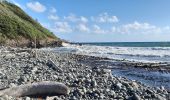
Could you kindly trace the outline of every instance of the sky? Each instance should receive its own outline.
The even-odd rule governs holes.
[[[37,20],[42,25],[51,31],[57,36],[62,39],[74,42],[141,42],[164,41],[170,41],[170,12],[169,14],[170,8],[170,0],[9,0],[19,6],[27,13],[32,17]]]

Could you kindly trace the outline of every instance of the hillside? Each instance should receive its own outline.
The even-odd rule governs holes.
[[[53,33],[48,30],[40,25],[40,24],[24,12],[22,9],[15,5],[6,1],[2,2],[0,2],[0,43],[1,45],[18,46],[22,46],[33,47],[35,44],[36,42],[37,46],[43,46],[48,45],[51,43],[55,43],[59,41],[60,41],[60,39],[56,37]]]

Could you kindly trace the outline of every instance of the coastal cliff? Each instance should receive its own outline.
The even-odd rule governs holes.
[[[1,3],[0,1],[0,45],[10,46],[17,47],[35,47],[35,46],[39,48],[39,47],[52,46],[61,46],[62,42],[62,41],[51,32],[47,29],[42,26],[42,25],[25,13],[22,9],[15,5],[11,3],[6,1],[2,1]]]

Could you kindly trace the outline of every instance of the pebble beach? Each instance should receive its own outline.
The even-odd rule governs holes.
[[[37,49],[38,50],[4,47],[0,47],[0,87],[0,92],[5,89],[26,84],[31,83],[46,81],[60,82],[66,85],[69,89],[69,93],[66,95],[56,95],[48,96],[50,95],[44,96],[32,97],[28,96],[22,97],[14,97],[6,95],[0,96],[0,100],[39,100],[40,98],[44,100],[169,100],[169,93],[164,87],[156,88],[145,85],[140,82],[134,80],[130,80],[124,77],[120,77],[112,75],[112,70],[104,67],[100,68],[98,64],[93,63],[93,61],[107,60],[107,58],[94,57],[92,56],[78,55],[70,53],[62,53],[45,50]],[[53,62],[54,66],[50,64]]]

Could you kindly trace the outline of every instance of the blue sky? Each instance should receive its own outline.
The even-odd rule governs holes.
[[[170,41],[170,12],[169,14],[170,8],[170,0],[9,0],[19,6],[31,16],[39,21],[43,26],[47,28],[59,37],[66,40],[80,42],[127,42],[159,41]]]

